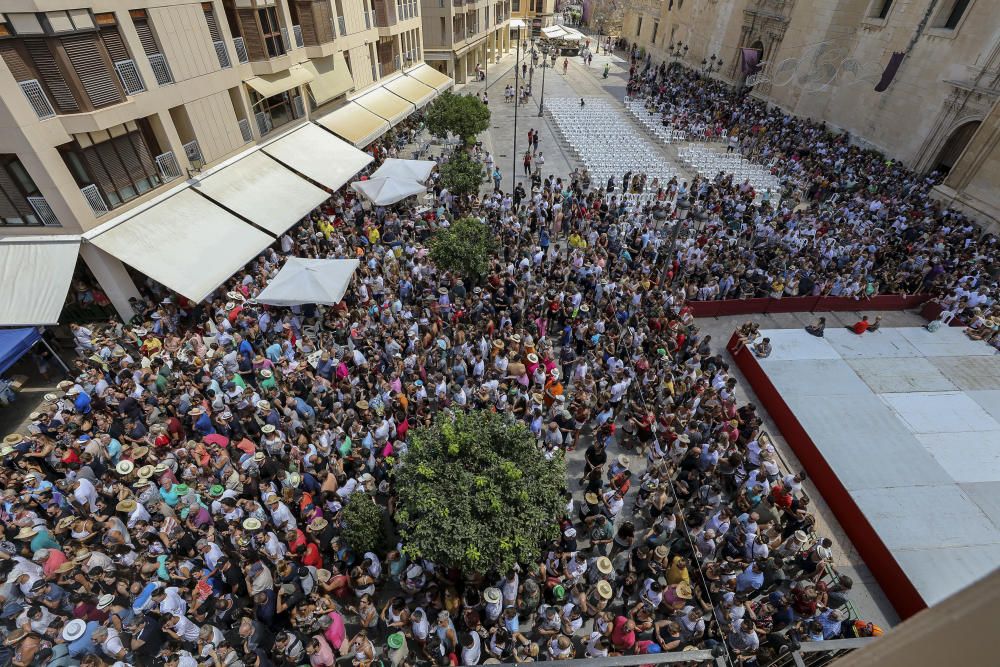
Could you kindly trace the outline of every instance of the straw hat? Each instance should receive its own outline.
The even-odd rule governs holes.
[[[117,503],[116,507],[116,511],[126,513],[130,513],[134,511],[137,507],[136,501],[131,499],[126,499]]]
[[[486,602],[490,604],[498,604],[501,599],[501,593],[499,589],[494,587],[490,587],[485,590],[483,595]]]
[[[97,609],[101,610],[111,606],[115,599],[114,595],[110,594],[103,594],[99,599],[97,605]]]
[[[320,568],[316,572],[316,578],[322,583],[326,583],[332,578],[332,574],[329,570]]]
[[[276,428],[273,424],[265,424],[261,429],[262,433],[269,434],[275,432]]]
[[[494,348],[498,350],[502,350],[505,346],[504,342],[501,340],[494,340],[492,344]]]
[[[75,568],[75,563],[71,561],[68,561],[61,564],[55,571],[58,574],[64,574],[69,572]]]
[[[196,407],[189,410],[187,414],[190,416],[199,416],[204,414],[204,410],[201,408]]]
[[[630,458],[624,454],[620,454],[617,458],[617,462],[621,467],[628,468],[630,464]]]
[[[519,344],[521,343],[521,336],[518,334],[514,334],[509,337],[509,339],[512,343]]]
[[[63,639],[69,642],[73,642],[83,636],[86,631],[86,622],[81,619],[74,619],[65,625],[62,632]]]
[[[558,369],[555,368],[550,371],[550,377],[554,380],[558,380],[560,377],[560,373]]]
[[[252,531],[260,530],[262,526],[261,522],[257,519],[252,517],[244,520],[243,523],[243,527],[245,530]]]
[[[120,475],[127,475],[131,473],[135,467],[131,461],[125,460],[120,462],[115,466],[116,472]]]
[[[307,531],[312,532],[321,532],[328,526],[328,522],[325,518],[317,517],[310,522],[307,527]]]
[[[29,526],[25,526],[20,528],[19,532],[15,535],[14,539],[22,540],[31,538],[35,536],[38,531],[33,527]]]
[[[808,535],[804,531],[800,530],[796,530],[794,533],[794,539],[801,544],[804,544],[808,542]]]
[[[138,475],[140,479],[147,479],[153,476],[155,469],[153,465],[146,464],[140,467],[138,471]]]
[[[267,369],[263,369],[261,372],[261,376],[264,378],[271,378],[273,374],[271,370]]]
[[[612,563],[610,559],[604,556],[597,558],[596,565],[597,569],[599,573],[607,575],[613,573],[613,567]]]
[[[165,472],[169,469],[167,465],[163,463],[159,463],[154,466],[154,474],[161,474]]]
[[[13,433],[8,435],[3,438],[3,445],[8,446],[13,446],[23,442],[24,438],[23,435],[17,433]]]
[[[675,592],[678,598],[686,600],[691,599],[693,594],[691,587],[688,583],[683,581],[676,585]]]
[[[595,505],[599,503],[599,500],[597,494],[593,492],[589,492],[584,495],[585,502],[591,505]]]
[[[530,363],[537,364],[539,361],[538,355],[534,353],[530,353],[527,355],[527,359]]]
[[[597,584],[596,588],[599,596],[603,599],[608,600],[612,599],[613,595],[613,590],[611,586],[608,582],[604,580],[600,580]]]
[[[271,407],[269,402],[265,400],[261,400],[256,403],[256,407],[259,411],[264,412],[268,411]]]
[[[355,405],[358,410],[364,411],[369,409],[369,403],[364,400],[358,400]]]

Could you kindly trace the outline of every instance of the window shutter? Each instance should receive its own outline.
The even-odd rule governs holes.
[[[0,43],[0,54],[2,57],[11,73],[17,81],[24,81],[36,78],[33,73],[29,64],[12,42],[7,41]]]
[[[117,188],[99,155],[98,147],[104,145],[111,146],[107,143],[89,147],[83,150],[87,165],[94,182],[101,190],[103,194],[117,193]],[[114,199],[121,199],[116,194]]]
[[[129,53],[117,27],[106,27],[101,30],[101,38],[111,58],[112,62],[117,62],[131,59]]]
[[[116,72],[109,71],[95,35],[90,34],[63,37],[61,41],[91,103],[95,108],[99,108],[123,102],[124,96],[118,84]]]
[[[298,14],[304,45],[319,45],[316,32],[313,10],[313,2],[310,0],[299,0],[297,3]]]
[[[148,56],[159,54],[160,52],[153,33],[152,28],[147,19],[134,19],[134,25],[145,53]]]
[[[261,60],[266,59],[266,53],[260,28],[257,22],[255,9],[239,9],[238,12],[241,30],[245,46],[251,60]]]
[[[120,156],[116,150],[117,139],[113,139],[96,145],[97,154],[107,170],[110,176],[113,189],[117,191],[131,187],[132,183],[124,160],[124,156]]]
[[[48,90],[56,108],[62,112],[72,113],[79,111],[79,105],[74,95],[47,44],[42,39],[25,39],[24,45],[39,74],[41,80]]]
[[[211,8],[205,8],[204,13],[205,19],[213,42],[222,40],[221,33],[214,12]]]
[[[10,175],[5,166],[0,166],[0,218],[21,218],[28,215],[33,215],[34,212]]]
[[[335,39],[333,14],[329,0],[320,0],[312,3],[316,27],[315,31],[319,43],[328,43]]]

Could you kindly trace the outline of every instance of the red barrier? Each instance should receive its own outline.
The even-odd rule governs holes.
[[[876,532],[768,377],[751,351],[744,348],[732,356],[759,399],[834,513],[844,530],[903,620],[928,607],[926,603]],[[732,354],[738,337],[734,333],[726,347]]]
[[[869,298],[832,297],[828,296],[786,297],[779,299],[770,298],[734,299],[707,301],[687,301],[695,318],[717,317],[731,315],[807,312],[883,311],[908,310],[928,301],[930,295],[918,294],[916,295],[879,295]]]

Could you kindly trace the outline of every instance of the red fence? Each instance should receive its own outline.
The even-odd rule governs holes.
[[[834,513],[849,538],[873,574],[901,618],[905,619],[925,608],[926,603],[831,467],[761,367],[753,353],[744,347],[732,356],[760,401]],[[732,353],[737,341],[737,336],[734,332],[727,349]]]
[[[804,312],[836,312],[865,310],[878,311],[905,310],[916,307],[928,301],[930,296],[925,294],[907,295],[879,295],[872,297],[859,299],[843,297],[820,296],[773,298],[763,298],[705,301],[687,301],[686,305],[692,308],[694,317],[714,317],[734,315]]]

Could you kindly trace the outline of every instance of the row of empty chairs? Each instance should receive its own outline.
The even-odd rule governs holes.
[[[621,187],[621,180],[625,172],[647,174],[647,189],[655,177],[664,186],[676,173],[670,162],[660,153],[658,149],[636,131],[623,113],[604,98],[584,98],[584,105],[580,106],[580,98],[551,98],[546,100],[545,106],[566,143],[585,165],[597,184],[603,185],[611,175],[615,177],[616,186]]]
[[[727,153],[712,147],[694,144],[678,149],[678,156],[681,161],[702,176],[711,179],[720,172],[732,174],[735,182],[740,183],[748,181],[761,198],[766,192],[768,200],[774,201],[781,190],[781,183],[766,167],[749,161],[737,152]]]
[[[688,133],[671,125],[664,125],[662,121],[662,114],[654,110],[650,110],[642,98],[626,98],[625,107],[636,120],[641,125],[662,143],[669,144],[688,140]]]

